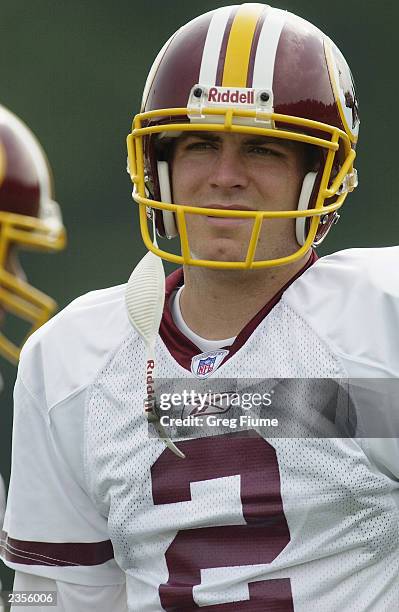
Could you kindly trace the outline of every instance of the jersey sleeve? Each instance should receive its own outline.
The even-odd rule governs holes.
[[[398,340],[399,312],[399,247],[369,249],[352,249],[324,257],[318,261],[305,272],[298,283],[293,283],[286,292],[284,299],[314,330],[341,362],[347,373],[349,378],[399,378],[399,345]]]
[[[58,413],[47,410],[44,393],[36,397],[26,386],[20,372],[17,378],[15,390],[12,461],[10,485],[2,538],[2,556],[5,563],[15,570],[53,579],[83,585],[93,586],[122,584],[125,580],[124,574],[114,560],[112,545],[108,535],[106,518],[99,513],[86,488],[83,461],[83,431],[82,414],[84,407],[84,397],[76,396],[73,404],[65,403],[69,418],[64,432],[60,432],[56,417]],[[37,379],[37,390],[45,387]]]
[[[0,530],[4,520],[5,509],[6,503],[6,494],[4,482],[2,477],[0,474]]]
[[[324,257],[304,273],[300,282],[290,287],[286,294],[286,301],[316,331],[339,361],[349,383],[350,397],[356,409],[357,426],[355,435],[363,440],[362,447],[372,463],[381,471],[395,480],[399,480],[399,404],[398,400],[399,380],[399,343],[398,339],[399,321],[399,246],[385,248],[363,249],[352,249]]]

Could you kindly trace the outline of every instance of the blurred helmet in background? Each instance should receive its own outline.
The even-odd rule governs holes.
[[[66,235],[59,206],[54,200],[51,170],[45,154],[39,143],[29,128],[14,114],[0,105],[0,313],[8,312],[26,321],[30,326],[28,335],[39,327],[52,316],[56,308],[54,300],[28,283],[17,260],[17,249],[53,252],[64,249],[66,241]],[[20,347],[9,339],[4,333],[0,333],[0,354],[11,362],[16,363],[19,357]]]

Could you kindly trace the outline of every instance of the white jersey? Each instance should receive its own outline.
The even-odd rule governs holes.
[[[283,437],[256,426],[249,437],[238,431],[213,430],[209,435],[189,436],[176,442],[187,458],[177,458],[149,428],[143,407],[146,355],[144,342],[130,326],[125,308],[124,285],[82,296],[35,333],[24,347],[16,385],[12,474],[4,530],[3,557],[10,568],[75,584],[97,586],[127,584],[129,612],[156,612],[164,610],[244,611],[347,612],[389,612],[397,608],[399,599],[399,453],[395,425],[397,406],[385,390],[377,402],[375,390],[361,387],[342,421],[357,430],[363,415],[376,415],[380,432],[392,431],[391,437],[303,436],[306,418]],[[301,406],[315,401],[305,381],[313,379],[394,381],[399,378],[399,248],[362,250],[356,249],[327,256],[310,266],[248,324],[221,357],[197,356],[202,352],[176,329],[167,302],[155,351],[158,379],[192,379],[202,371],[210,385],[220,380],[289,380],[301,397]],[[167,280],[169,296],[183,280],[179,270]]]

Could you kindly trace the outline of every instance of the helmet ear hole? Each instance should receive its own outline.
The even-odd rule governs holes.
[[[170,178],[168,162],[164,161],[158,161],[157,164],[158,177],[161,201],[167,203],[172,203],[172,198],[170,182]],[[169,211],[162,210],[157,212],[161,213],[163,222],[164,232],[164,237],[169,238],[173,238],[178,235],[178,231],[175,220],[175,217],[173,213]]]
[[[298,211],[307,210],[309,207],[310,202],[317,176],[317,172],[308,172],[304,178],[298,203]],[[296,220],[296,238],[299,245],[302,247],[306,240],[306,227],[307,217],[298,217]]]

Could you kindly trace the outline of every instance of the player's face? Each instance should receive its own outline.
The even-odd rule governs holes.
[[[172,162],[172,177],[173,201],[177,204],[189,204],[201,207],[249,210],[296,210],[303,179],[307,171],[306,145],[291,141],[240,134],[231,134],[212,132],[189,132],[180,136],[176,142]],[[185,215],[191,252],[197,257],[205,259],[239,261],[245,259],[253,225],[252,220],[202,216],[198,215]],[[281,257],[297,250],[298,246],[295,237],[295,221],[291,219],[264,219],[256,253],[256,260]]]

